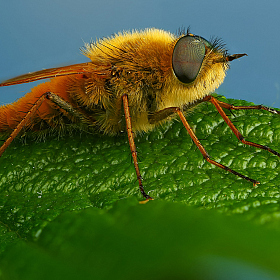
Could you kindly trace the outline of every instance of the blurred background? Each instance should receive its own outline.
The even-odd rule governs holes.
[[[233,62],[224,83],[217,92],[231,98],[242,99],[269,106],[280,107],[280,77],[279,73],[280,57],[278,53],[280,42],[279,32],[280,28],[280,1],[270,0],[238,0],[234,1],[204,0],[171,0],[167,1],[151,0],[132,1],[124,0],[115,1],[111,0],[60,0],[44,1],[30,0],[20,1],[12,0],[6,1],[0,0],[0,81],[22,74],[43,69],[77,63],[86,62],[86,58],[80,53],[79,49],[84,43],[101,37],[105,37],[122,30],[141,29],[152,27],[163,29],[174,33],[181,27],[191,27],[191,32],[208,39],[212,36],[217,36],[223,39],[230,53],[247,53],[249,57],[244,57]],[[35,83],[26,84],[0,88],[0,105],[12,102],[26,93]]]

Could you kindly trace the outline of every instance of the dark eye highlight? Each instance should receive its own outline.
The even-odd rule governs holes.
[[[204,57],[205,57],[206,47],[210,46],[209,42],[201,37],[195,36],[186,35],[178,40],[175,46],[173,51],[172,64],[174,72],[177,78],[183,83],[189,83],[193,82],[196,78],[198,74],[202,64]]]

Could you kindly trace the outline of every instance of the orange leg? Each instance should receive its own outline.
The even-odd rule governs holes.
[[[140,173],[137,157],[137,152],[134,140],[133,133],[132,129],[131,118],[129,110],[128,96],[126,94],[122,96],[124,110],[126,123],[128,138],[131,152],[135,169],[137,175],[137,179],[139,183],[139,187],[140,191],[145,199],[148,200],[152,200],[152,199],[149,195],[145,193],[144,188],[142,182],[142,177]]]
[[[21,121],[16,127],[11,134],[6,140],[0,148],[0,158],[6,149],[20,132],[26,125],[35,113],[36,111],[44,101],[47,97],[48,92],[39,98]]]
[[[204,97],[203,101],[208,101],[212,103],[213,103],[211,100],[215,99],[218,104],[222,107],[229,110],[249,110],[253,109],[260,110],[265,110],[271,113],[278,114],[280,114],[280,111],[278,111],[274,109],[261,105],[245,106],[235,106],[231,104],[226,103],[218,100],[212,96],[211,95]]]
[[[183,124],[194,142],[198,148],[205,159],[210,163],[225,170],[246,180],[252,182],[254,186],[257,184],[259,184],[259,182],[246,176],[239,173],[233,170],[228,167],[217,162],[211,159],[210,158],[204,147],[202,145],[194,133],[187,121],[180,108],[174,108],[174,110],[179,116]]]
[[[47,99],[51,101],[55,104],[60,108],[64,110],[61,111],[68,117],[73,117],[82,123],[89,123],[90,121],[87,117],[76,109],[72,107],[73,106],[64,100],[59,96],[55,94],[50,92],[46,92],[41,96],[38,99],[33,105],[22,120],[19,123],[13,131],[0,148],[0,157],[1,157],[3,153],[7,148],[20,132],[27,124],[29,122],[43,102]]]
[[[235,106],[219,101],[213,97],[209,96],[207,101],[211,102],[216,108],[224,120],[239,140],[244,144],[258,148],[269,151],[271,153],[280,157],[279,153],[266,146],[244,140],[243,136],[233,124],[223,110],[222,107],[229,109],[263,109],[273,113],[280,114],[280,112],[277,111],[267,107],[261,105],[255,106]]]

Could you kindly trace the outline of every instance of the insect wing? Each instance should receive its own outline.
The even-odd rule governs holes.
[[[108,70],[111,69],[107,66],[98,66],[94,65],[91,63],[80,63],[82,64],[78,64],[67,66],[47,69],[34,72],[18,76],[0,83],[0,86],[8,86],[18,84],[27,83],[43,79],[52,78],[60,76],[62,76],[80,74],[95,74],[101,77],[103,76],[107,76],[108,74]]]

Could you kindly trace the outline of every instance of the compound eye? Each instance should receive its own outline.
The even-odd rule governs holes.
[[[192,36],[186,35],[178,40],[175,46],[173,51],[172,64],[174,72],[177,78],[183,83],[189,83],[193,82],[196,78],[198,74],[202,64],[205,54],[206,50],[205,49],[205,45],[199,37]]]

